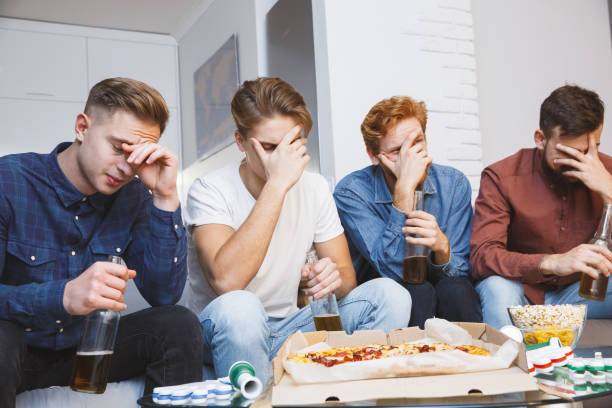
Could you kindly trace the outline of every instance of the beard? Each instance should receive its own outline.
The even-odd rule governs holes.
[[[557,169],[552,168],[548,163],[546,159],[546,155],[548,147],[548,140],[545,145],[544,150],[540,155],[542,166],[546,171],[552,178],[554,183],[560,185],[569,187],[573,186],[582,185],[582,181],[575,178],[569,177],[563,174],[564,172],[569,171],[576,170],[575,168],[567,165],[562,165]]]

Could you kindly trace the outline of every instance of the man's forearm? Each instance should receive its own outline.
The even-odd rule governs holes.
[[[350,265],[349,267],[339,268],[340,273],[343,278],[341,286],[336,289],[335,292],[337,298],[340,299],[342,298],[355,288],[357,284],[355,277],[355,273]]]
[[[414,196],[414,192],[417,186],[409,186],[403,179],[398,179],[395,185],[393,195],[393,205],[397,208],[405,213],[412,210]]]
[[[224,293],[231,290],[244,289],[257,273],[263,262],[280,215],[286,190],[266,182],[251,212],[245,221],[240,227],[217,252],[211,270],[213,277],[213,285],[218,292]]]

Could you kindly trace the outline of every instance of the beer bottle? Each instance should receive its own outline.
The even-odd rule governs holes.
[[[427,279],[427,262],[428,248],[424,245],[416,244],[412,244],[405,242],[405,254],[403,266],[403,281],[410,284],[423,284]],[[412,211],[424,211],[424,202],[423,183],[417,187],[414,193],[412,208]],[[411,233],[411,237],[420,238],[422,237]]]
[[[114,347],[119,324],[120,315],[118,311],[98,309],[92,312],[86,316],[81,333],[81,338],[75,357],[70,384],[70,388],[74,391],[97,394],[105,393]],[[121,264],[121,257],[110,255],[107,261]]]
[[[585,273],[582,274],[580,284],[579,295],[584,298],[598,301],[602,301],[605,299],[608,285],[608,277],[604,276],[600,271],[598,278],[594,279]],[[597,230],[593,238],[589,243],[602,246],[611,249],[612,247],[612,204],[607,204],[604,209],[604,211]]]

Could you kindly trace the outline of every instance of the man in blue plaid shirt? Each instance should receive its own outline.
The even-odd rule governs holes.
[[[202,331],[197,317],[183,307],[173,305],[180,299],[186,278],[186,242],[176,184],[178,160],[175,154],[157,143],[168,119],[167,107],[160,93],[144,83],[126,78],[111,78],[96,84],[90,92],[84,111],[76,116],[74,143],[61,143],[49,154],[25,153],[0,157],[0,365],[2,372],[0,384],[0,407],[14,407],[16,393],[36,388],[68,384],[84,316],[96,309],[125,310],[124,295],[128,279],[133,279],[141,294],[154,307],[121,317],[111,368],[109,381],[118,381],[145,374],[145,395],[155,386],[199,381],[202,374]],[[127,266],[105,262],[110,254],[122,256]]]

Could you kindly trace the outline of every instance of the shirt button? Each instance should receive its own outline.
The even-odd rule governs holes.
[[[564,231],[567,229],[565,227],[561,227],[561,230]]]
[[[35,261],[36,259],[37,258],[33,255],[30,257],[31,261]]]
[[[31,332],[33,330],[30,328],[25,328],[26,333],[27,332]]]
[[[175,262],[173,263],[177,263],[178,259],[177,257],[174,257],[173,261]]]
[[[64,329],[65,328],[60,328],[59,333],[63,333]]]
[[[71,251],[71,255],[74,256],[76,255],[76,251],[72,250],[74,251]]]
[[[61,324],[61,320],[56,320],[57,325],[58,324]]]
[[[562,196],[562,200],[566,201],[565,200],[568,198],[566,196]]]
[[[175,230],[179,229],[178,228],[178,224],[175,224],[174,227]]]
[[[119,248],[116,248],[116,252],[119,253],[121,252],[121,248],[117,247]]]
[[[84,202],[87,200],[87,197],[83,197],[81,201]]]
[[[75,220],[78,220],[79,219],[78,214],[76,217],[75,215]]]

